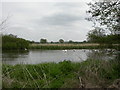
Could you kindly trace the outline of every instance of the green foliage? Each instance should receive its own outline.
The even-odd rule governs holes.
[[[106,25],[108,30],[112,32],[110,33],[113,33],[114,35],[115,31],[119,31],[120,27],[120,10],[119,6],[120,4],[120,0],[116,0],[110,1],[102,0],[104,1],[95,1],[94,3],[90,3],[88,4],[90,8],[87,12],[91,14],[91,17],[87,20],[93,21],[95,24],[95,21],[99,23],[101,24],[99,25]]]
[[[49,68],[50,68],[49,73],[52,78],[56,78],[60,75],[62,74],[61,70],[57,64],[53,63],[52,66],[50,63]]]
[[[28,49],[29,47],[29,42],[24,39],[15,37],[16,36],[4,35],[2,37],[2,49],[5,50],[24,50],[25,48]]]
[[[96,29],[95,30],[91,30],[88,34],[87,37],[88,35],[88,42],[94,43],[107,44],[120,44],[120,35],[114,34],[116,35],[110,34],[112,35],[105,35],[104,32]]]
[[[69,39],[68,43],[74,43],[74,41],[70,40]]]
[[[43,88],[78,88],[79,84],[80,86],[79,78],[77,77],[81,77],[84,81],[87,85],[87,83],[91,83],[93,85],[98,85],[102,87],[106,87],[110,85],[111,85],[112,82],[117,79],[120,78],[120,69],[119,67],[120,61],[116,60],[105,61],[101,60],[90,60],[84,61],[80,63],[75,63],[70,61],[66,61],[65,59],[65,61],[57,63],[45,63],[34,65],[13,65],[15,66],[3,64],[2,70],[3,72],[3,87],[10,88],[23,88],[21,87],[30,88],[38,88],[36,87]],[[9,81],[9,85],[8,83]]]
[[[47,39],[40,39],[40,43],[47,43]]]
[[[72,72],[73,68],[71,61],[69,61],[63,60],[65,61],[58,63],[60,64],[60,68],[62,72],[62,73],[67,74],[71,72]]]
[[[64,83],[63,79],[64,80],[63,78],[59,78],[61,79],[57,79],[52,83],[50,83],[50,88],[60,88]]]
[[[64,43],[64,41],[65,40],[61,39],[60,38],[59,43]]]

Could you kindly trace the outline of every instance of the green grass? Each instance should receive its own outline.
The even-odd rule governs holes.
[[[106,88],[110,86],[114,83],[115,80],[120,79],[120,70],[119,66],[120,64],[118,60],[102,61],[104,60],[90,60],[84,61],[80,63],[77,63],[65,60],[65,61],[57,63],[45,63],[33,65],[13,65],[15,66],[3,64],[2,70],[3,72],[3,88],[73,88],[86,87],[84,88],[91,87],[102,87]]]

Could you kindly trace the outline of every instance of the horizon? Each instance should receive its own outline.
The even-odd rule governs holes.
[[[7,29],[2,32],[5,34],[11,34],[16,35],[21,38],[32,41],[39,42],[41,38],[46,38],[49,42],[51,41],[55,42],[59,40],[59,39],[63,39],[64,41],[68,41],[70,40],[80,42],[85,41],[87,38],[87,33],[93,28],[92,25],[93,25],[92,23],[84,19],[89,17],[89,16],[86,12],[89,8],[87,4],[85,3],[89,3],[88,0],[87,1],[87,2],[46,2],[6,2],[2,2],[2,13],[3,19],[9,15],[11,16],[8,20]]]

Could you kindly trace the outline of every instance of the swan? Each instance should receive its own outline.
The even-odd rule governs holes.
[[[93,50],[96,51],[98,50]]]
[[[67,52],[67,50],[62,50],[63,52]]]
[[[23,50],[28,50],[26,48]]]

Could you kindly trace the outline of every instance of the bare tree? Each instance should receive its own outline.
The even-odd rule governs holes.
[[[8,20],[10,16],[7,16],[6,19],[0,21],[0,32],[1,32],[6,29],[7,26],[6,25]]]

